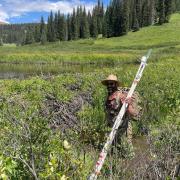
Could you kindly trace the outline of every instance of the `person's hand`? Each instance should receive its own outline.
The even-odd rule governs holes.
[[[121,94],[120,99],[121,97],[121,102],[124,103],[125,102],[130,105],[132,105],[135,98],[134,97],[134,96],[127,98],[127,94]]]
[[[133,101],[133,98],[131,97],[127,98],[126,97],[125,101],[127,104],[132,105]]]

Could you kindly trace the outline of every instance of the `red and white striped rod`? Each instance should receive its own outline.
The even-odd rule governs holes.
[[[109,149],[110,149],[110,145],[111,146],[117,131],[119,127],[122,123],[122,119],[126,111],[128,105],[125,100],[122,106],[120,111],[113,126],[112,130],[108,137],[106,142],[99,156],[99,158],[95,166],[95,169],[93,173],[88,178],[88,180],[96,180],[98,176],[100,173],[101,169],[103,165]],[[147,54],[147,55],[142,57],[141,59],[141,63],[137,73],[133,82],[126,98],[130,98],[132,96],[135,89],[142,76],[143,71],[147,64],[147,61],[152,51],[151,49],[150,49]]]

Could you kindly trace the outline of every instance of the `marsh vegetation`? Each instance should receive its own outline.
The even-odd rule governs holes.
[[[137,88],[138,91],[142,98],[142,106],[144,110],[143,116],[140,122],[133,124],[133,131],[135,151],[142,152],[132,160],[126,160],[117,157],[117,154],[109,154],[100,178],[101,179],[139,179],[143,178],[156,179],[171,179],[175,178],[179,160],[179,147],[180,87],[179,79],[180,65],[180,14],[174,14],[171,19],[170,24],[165,24],[162,26],[154,26],[142,29],[138,32],[130,32],[127,36],[114,38],[93,40],[93,39],[59,43],[49,43],[45,47],[37,44],[21,47],[12,47],[6,46],[0,47],[0,61],[6,64],[1,64],[5,73],[12,64],[11,71],[12,73],[15,66],[14,72],[31,73],[28,77],[0,80],[0,127],[1,131],[0,136],[0,178],[5,179],[85,179],[91,172],[93,168],[99,152],[106,139],[106,135],[109,130],[106,125],[104,110],[104,100],[106,95],[106,91],[100,82],[109,74],[113,73],[117,75],[124,86],[129,87],[137,70],[140,57],[145,54],[148,48],[153,48],[153,54],[150,59],[142,79]],[[141,138],[141,129],[145,127],[149,130],[147,136]],[[37,68],[36,73],[41,75],[33,76],[34,68]],[[70,62],[71,66],[65,66]],[[47,72],[43,68],[47,68]]]

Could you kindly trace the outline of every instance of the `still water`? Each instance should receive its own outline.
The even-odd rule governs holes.
[[[10,79],[15,78],[22,79],[26,78],[30,76],[43,75],[53,75],[67,73],[77,73],[92,72],[96,70],[97,69],[105,67],[112,67],[115,65],[111,65],[101,64],[100,65],[94,64],[24,64],[26,63],[20,64],[4,63],[0,63],[0,79]]]

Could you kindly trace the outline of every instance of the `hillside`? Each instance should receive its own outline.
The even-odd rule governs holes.
[[[58,66],[64,67],[67,62],[85,63],[86,66],[96,63],[93,71],[86,71],[79,73],[73,71],[69,73],[65,72],[57,75],[45,75],[31,77],[22,80],[18,79],[4,80],[0,80],[0,127],[1,131],[0,136],[0,177],[10,178],[33,179],[80,179],[84,180],[91,173],[103,145],[110,130],[105,119],[104,102],[107,94],[106,89],[100,82],[112,73],[117,75],[123,86],[128,87],[130,86],[135,75],[138,67],[140,57],[146,53],[149,48],[153,48],[153,53],[149,60],[141,81],[138,85],[137,90],[140,94],[141,100],[140,104],[143,109],[143,114],[140,121],[133,121],[133,140],[135,157],[131,160],[131,152],[127,144],[123,143],[124,148],[115,147],[108,156],[99,179],[172,179],[178,176],[177,170],[179,158],[179,144],[180,90],[179,76],[180,68],[180,14],[174,14],[171,19],[170,23],[159,26],[153,26],[141,29],[139,32],[130,32],[127,36],[105,39],[93,39],[65,42],[50,43],[43,46],[35,44],[29,46],[19,47],[7,45],[0,47],[0,61],[12,63],[16,62],[33,63],[37,66],[36,62],[54,63]],[[71,64],[72,69],[77,67]],[[62,65],[60,62],[66,62]]]

